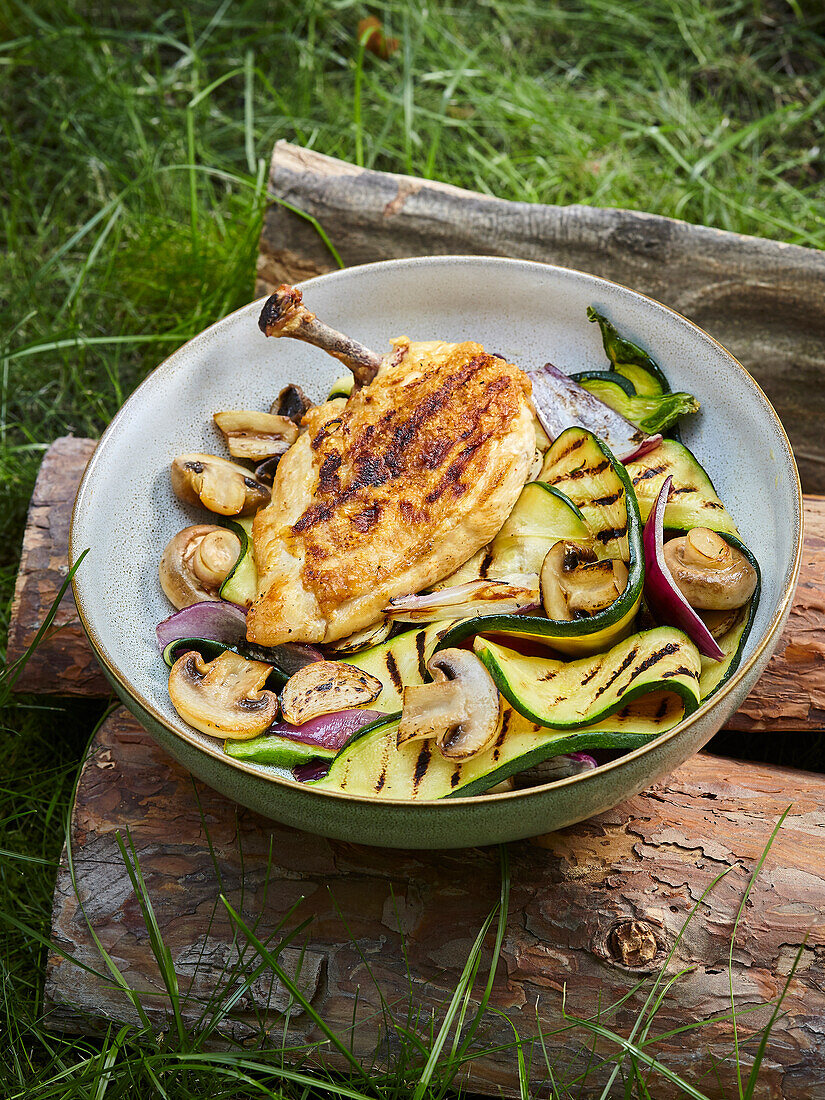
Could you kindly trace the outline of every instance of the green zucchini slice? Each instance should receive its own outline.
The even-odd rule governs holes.
[[[570,375],[572,379],[584,388],[588,388],[588,382],[612,382],[621,389],[627,397],[634,397],[637,391],[631,380],[624,376],[612,370],[587,370]]]
[[[224,752],[234,759],[250,763],[286,768],[317,761],[332,761],[336,755],[336,751],[319,745],[314,745],[275,735],[264,735],[249,740],[241,741],[225,740]]]
[[[241,553],[235,565],[222,584],[219,593],[222,598],[243,607],[251,607],[257,594],[258,576],[253,554],[252,531],[253,516],[235,520],[224,520],[224,524],[236,534],[241,542]]]
[[[700,703],[701,658],[695,646],[683,632],[672,627],[658,627],[631,636],[605,652],[569,662],[523,655],[480,637],[475,640],[475,651],[488,669],[502,694],[515,709],[531,722],[553,729],[575,729],[599,724],[602,730],[609,732],[620,719],[612,717],[640,696],[658,690],[677,695],[682,701],[685,717],[693,712]]]
[[[635,495],[626,470],[593,434],[579,427],[571,427],[558,436],[546,454],[541,480],[572,503],[585,521],[596,552],[602,558],[621,558],[628,565],[628,581],[624,592],[606,609],[590,617],[565,621],[551,620],[543,616],[517,615],[482,616],[459,621],[438,644],[439,649],[455,646],[471,635],[493,633],[507,636],[529,638],[574,656],[604,651],[629,632],[638,609],[644,580],[641,540],[642,527]]]
[[[645,395],[639,394],[628,395],[624,388],[607,378],[595,378],[592,371],[590,378],[580,383],[584,388],[605,404],[619,413],[637,427],[651,435],[666,432],[683,416],[698,412],[699,404],[693,396],[685,392],[675,392]],[[605,376],[614,372],[604,372]]]
[[[401,710],[404,686],[423,684],[431,679],[426,666],[443,634],[453,625],[450,620],[429,624],[423,629],[406,631],[383,643],[342,660],[376,677],[382,682],[383,688],[376,700],[370,704],[370,709],[390,713]]]
[[[670,386],[665,375],[653,358],[640,347],[620,336],[614,325],[604,316],[591,307],[587,308],[588,321],[599,323],[605,352],[612,366],[612,370],[628,379],[633,385],[637,394],[644,396],[670,393]]]
[[[335,380],[327,396],[327,401],[342,397],[348,398],[351,394],[353,390],[355,381],[353,375],[350,373],[345,376],[342,376]]]
[[[510,515],[493,541],[479,552],[451,576],[437,585],[439,589],[477,579],[505,579],[512,574],[539,573],[546,554],[557,541],[564,539],[581,540],[590,538],[590,532],[580,510],[561,492],[539,480],[525,485]]]
[[[361,731],[338,753],[326,777],[314,782],[311,786],[363,796],[404,800],[428,800],[481,794],[505,779],[558,754],[597,749],[618,749],[627,751],[640,746],[681,720],[685,709],[681,698],[671,692],[652,692],[627,706],[613,720],[611,730],[603,730],[597,725],[570,731],[544,729],[504,703],[498,737],[488,750],[462,763],[448,761],[429,743],[413,742],[397,747],[395,739],[401,715],[395,714]]]
[[[718,496],[709,477],[695,457],[682,443],[674,440],[664,440],[654,450],[627,463],[626,468],[635,490],[642,518],[646,520],[667,476],[672,475],[673,481],[664,519],[665,529],[686,531],[696,527],[705,527],[723,534],[738,537],[738,532],[733,520]]]

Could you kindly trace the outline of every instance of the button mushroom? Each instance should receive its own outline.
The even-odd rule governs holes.
[[[697,527],[691,530],[686,535],[672,539],[664,544],[664,558],[674,582],[692,607],[699,610],[727,610],[743,606],[751,597],[756,589],[757,577],[755,569],[740,550],[732,546],[718,534],[706,528]]]
[[[472,653],[459,649],[445,649],[433,655],[426,666],[434,678],[431,684],[404,687],[402,716],[397,735],[398,747],[413,740],[434,738],[442,756],[453,761],[464,761],[484,751],[494,740],[499,726],[500,710],[500,697],[492,678],[483,663]]]
[[[164,550],[159,567],[160,582],[164,592],[172,604],[179,610],[197,603],[220,600],[219,589],[239,558],[241,550],[240,540],[232,531],[218,526],[202,524],[188,527],[176,534]]]
[[[566,541],[561,541],[554,544],[544,559],[540,577],[543,606],[549,619],[566,621],[591,616],[609,607],[625,589],[628,581],[628,571],[625,563],[617,559],[597,559],[592,549],[585,544]]]
[[[284,720],[295,725],[300,725],[318,716],[365,705],[377,698],[383,688],[382,682],[374,676],[344,662],[316,661],[299,670],[284,685],[281,695],[281,707]]]
[[[225,437],[230,454],[234,457],[259,462],[285,453],[297,439],[300,433],[295,423],[286,416],[249,410],[228,410],[214,414],[213,420]]]
[[[200,731],[211,736],[243,740],[260,735],[276,720],[278,712],[277,695],[262,688],[273,666],[263,662],[247,660],[229,649],[208,663],[195,651],[187,652],[173,664],[169,678],[169,692],[172,703],[181,718]]]
[[[294,384],[289,384],[281,390],[276,401],[270,407],[270,413],[290,418],[296,425],[300,425],[304,415],[312,406],[313,402],[306,396],[301,387]]]
[[[213,455],[194,453],[176,457],[171,465],[171,476],[172,488],[178,498],[189,504],[199,504],[216,513],[223,515],[251,515],[270,500],[270,491],[267,486],[255,480],[247,468]]]

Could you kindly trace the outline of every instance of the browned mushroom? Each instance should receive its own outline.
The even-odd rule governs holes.
[[[247,660],[236,653],[228,650],[210,662],[206,662],[201,655],[193,651],[186,652],[173,664],[169,678],[169,692],[172,703],[181,718],[200,731],[212,736],[233,739],[248,739],[263,733],[278,717],[278,701],[275,693],[262,689],[273,666],[263,662]]]
[[[742,606],[752,597],[757,585],[756,571],[744,554],[715,532],[699,527],[691,530],[686,535],[672,539],[664,544],[664,558],[676,585],[694,609],[713,611],[734,609]]]
[[[179,609],[201,602],[220,600],[219,589],[239,558],[241,550],[240,540],[231,530],[214,525],[201,524],[188,527],[177,533],[165,548],[159,566],[160,582],[164,592],[174,606]]]
[[[469,651],[458,649],[445,649],[433,655],[427,664],[434,682],[423,685],[410,685],[404,688],[402,717],[397,733],[397,743],[399,747],[409,741],[434,738],[441,753],[446,759],[464,761],[484,751],[495,739],[500,717],[500,696],[491,676],[479,658]]]
[[[383,688],[382,682],[374,676],[344,662],[316,661],[306,665],[292,676],[283,687],[281,695],[281,706],[284,720],[295,725],[300,725],[318,716],[365,705],[377,698]]]
[[[300,433],[295,423],[286,416],[250,410],[228,410],[214,414],[213,420],[225,437],[230,454],[234,457],[259,462],[285,453],[297,439]]]
[[[270,407],[270,413],[289,418],[297,425],[301,424],[304,414],[312,407],[313,403],[305,394],[301,387],[294,384],[289,384],[281,390],[277,398]]]
[[[628,577],[627,565],[619,559],[598,559],[592,549],[585,544],[562,540],[554,544],[544,559],[541,572],[541,591],[545,612],[551,620],[571,620],[595,614],[610,606],[626,588]]]
[[[173,491],[182,500],[191,504],[199,504],[218,514],[230,516],[251,514],[270,501],[270,491],[268,487],[255,480],[248,469],[220,457],[207,454],[193,453],[176,457],[171,464],[171,479]]]

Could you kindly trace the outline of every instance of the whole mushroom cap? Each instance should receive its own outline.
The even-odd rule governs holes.
[[[214,525],[201,524],[188,527],[177,533],[167,545],[159,562],[159,575],[161,586],[168,599],[179,610],[197,603],[220,600],[219,588],[238,560],[241,549],[240,540],[231,530]]]

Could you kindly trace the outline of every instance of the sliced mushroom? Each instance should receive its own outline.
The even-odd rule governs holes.
[[[618,559],[597,559],[591,547],[585,544],[561,540],[553,545],[544,560],[540,576],[543,605],[549,619],[566,621],[591,616],[607,608],[620,596],[627,586],[628,572],[626,564]]]
[[[757,585],[756,571],[744,554],[715,532],[705,528],[694,528],[684,536],[673,539],[664,544],[664,558],[675,583],[692,607],[698,610],[726,610],[741,607],[752,597]]]
[[[230,454],[234,457],[259,462],[285,453],[297,439],[300,433],[296,424],[286,416],[249,410],[228,410],[214,414],[213,420],[225,437]]]
[[[304,414],[312,407],[313,403],[304,393],[300,386],[289,384],[281,390],[276,401],[270,407],[270,413],[290,418],[296,425],[300,425]]]
[[[164,592],[172,604],[179,610],[197,603],[220,600],[219,589],[239,558],[241,550],[240,540],[232,531],[218,526],[202,524],[188,527],[176,534],[164,550],[159,567],[160,582]]]
[[[269,502],[270,492],[268,487],[253,478],[249,470],[244,467],[214,455],[194,453],[180,456],[174,459],[171,465],[171,481],[173,490],[178,498],[189,504],[199,504],[216,513],[223,515],[250,515]]]
[[[488,671],[478,657],[468,651],[459,649],[446,649],[433,655],[426,666],[434,678],[432,683],[419,686],[410,685],[404,688],[402,716],[397,735],[398,746],[415,739],[434,738],[442,756],[453,761],[464,761],[484,751],[494,741],[498,728],[501,708],[499,693]]]
[[[243,740],[260,735],[274,722],[278,714],[278,696],[262,688],[273,666],[262,662],[247,660],[228,649],[209,663],[195,651],[188,651],[173,664],[169,678],[169,692],[172,703],[181,718],[200,731],[211,736]]]
[[[699,616],[714,639],[721,639],[735,624],[739,617],[740,608],[704,611]]]
[[[281,695],[281,706],[284,720],[295,725],[300,725],[318,716],[365,705],[377,698],[383,687],[382,682],[374,676],[344,662],[317,661],[307,665],[292,676],[283,687]]]

